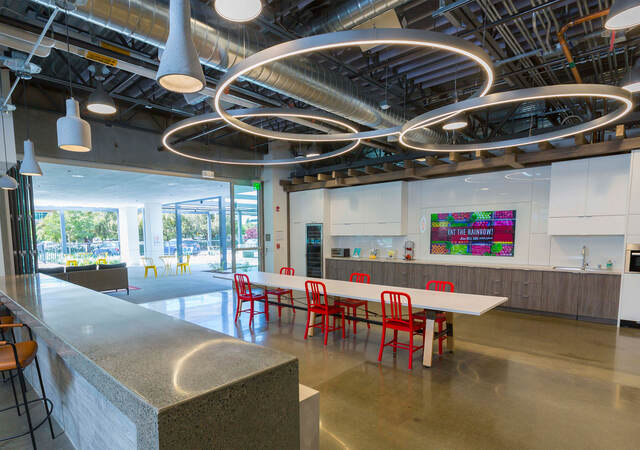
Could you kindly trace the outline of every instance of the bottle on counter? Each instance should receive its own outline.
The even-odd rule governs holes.
[[[611,259],[609,259],[606,264],[606,269],[608,270],[612,270],[613,266],[613,263]]]

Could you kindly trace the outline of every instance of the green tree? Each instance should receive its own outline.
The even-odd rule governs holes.
[[[61,241],[60,214],[56,211],[51,211],[46,214],[46,216],[39,221],[36,226],[37,236],[37,240],[40,242],[46,241],[60,243]]]

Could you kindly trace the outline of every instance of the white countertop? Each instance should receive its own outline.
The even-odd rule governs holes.
[[[578,268],[555,268],[551,266],[512,264],[499,264],[477,263],[452,262],[440,261],[416,260],[406,260],[398,258],[391,259],[386,257],[380,257],[373,259],[362,257],[351,257],[347,258],[343,257],[326,257],[326,259],[339,260],[365,261],[376,262],[389,262],[413,264],[439,265],[450,266],[455,266],[474,267],[500,269],[527,270],[564,272],[595,274],[622,275],[619,270],[593,269],[583,271]]]

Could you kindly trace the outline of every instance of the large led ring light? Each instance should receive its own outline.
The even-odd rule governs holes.
[[[277,166],[308,163],[335,157],[352,151],[360,144],[361,140],[357,139],[342,148],[316,156],[301,158],[270,160],[227,159],[221,158],[196,156],[177,149],[169,141],[172,136],[181,131],[203,124],[222,121],[220,115],[216,113],[210,113],[192,117],[178,122],[166,129],[162,136],[162,145],[168,150],[178,155],[188,158],[201,161],[220,164],[272,166]],[[333,124],[356,134],[357,129],[351,125],[325,113],[314,111],[286,108],[256,108],[234,110],[227,112],[230,116],[238,119],[260,117],[299,118]]]
[[[474,95],[483,96],[488,92],[494,80],[493,65],[488,55],[480,48],[462,38],[435,32],[419,30],[389,29],[369,29],[365,30],[352,30],[323,34],[299,39],[279,44],[256,53],[230,68],[220,81],[214,99],[215,109],[226,122],[242,131],[271,139],[307,142],[334,142],[376,138],[400,133],[401,126],[364,132],[325,134],[303,134],[280,132],[264,129],[247,124],[225,111],[221,104],[221,97],[228,87],[238,79],[255,69],[292,56],[341,47],[369,45],[404,45],[448,51],[467,57],[478,64],[485,74],[485,82]]]
[[[479,98],[472,98],[431,111],[413,119],[405,124],[402,128],[399,139],[404,146],[417,150],[435,152],[467,152],[483,150],[494,150],[518,146],[523,146],[566,137],[590,131],[604,126],[617,120],[630,112],[633,107],[632,94],[625,90],[614,86],[595,84],[571,84],[569,85],[556,85],[510,91],[493,94]],[[590,121],[578,125],[563,129],[526,137],[479,143],[454,145],[440,144],[432,144],[422,145],[411,141],[408,135],[412,131],[431,126],[442,122],[453,114],[464,113],[492,106],[529,101],[563,98],[582,97],[611,99],[621,102],[621,106],[610,113]]]

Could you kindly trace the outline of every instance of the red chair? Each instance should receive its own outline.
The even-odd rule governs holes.
[[[452,282],[437,280],[432,280],[427,283],[426,288],[427,290],[431,290],[445,292],[454,292],[454,285]],[[446,323],[446,317],[445,313],[440,312],[436,314],[435,321],[438,327],[438,334],[442,333],[444,326]],[[446,336],[440,336],[438,339],[438,350],[440,356],[443,352],[443,343],[446,339]]]
[[[335,302],[336,305],[345,307],[348,315],[353,315],[351,316],[357,317],[357,308],[361,306],[365,306],[365,316],[367,320],[369,319],[368,306],[368,302],[363,300],[351,299],[340,299]],[[352,273],[350,277],[351,282],[370,284],[370,277],[368,274],[360,273]],[[357,332],[356,327],[357,321],[353,320],[353,330],[355,335]],[[370,323],[366,322],[369,329],[370,327]],[[349,314],[351,308],[353,314]],[[348,319],[349,324],[352,322]]]
[[[254,315],[265,314],[266,320],[269,320],[268,298],[266,294],[258,295],[253,294],[250,282],[248,276],[245,274],[235,274],[234,277],[238,302],[235,320],[236,323],[241,312],[250,312],[250,316],[249,327],[251,325]],[[254,301],[264,301],[264,312],[256,312],[254,306]],[[241,310],[243,303],[248,301],[250,304],[250,309]]]
[[[424,334],[426,323],[425,319],[420,316],[413,315],[410,296],[406,293],[389,291],[384,291],[381,295],[381,304],[383,325],[378,361],[382,360],[383,351],[385,346],[392,346],[394,353],[400,348],[409,350],[409,361],[408,368],[412,369],[413,352],[424,347]],[[398,343],[398,331],[409,332],[409,344]],[[387,328],[394,329],[394,338],[390,341],[385,343],[385,336]],[[422,345],[414,345],[414,335],[423,335]],[[403,305],[408,308],[408,317],[403,317],[402,310]],[[387,313],[386,306],[387,301],[391,309]]]
[[[324,283],[316,281],[309,280],[305,282],[308,310],[307,311],[307,319],[304,339],[307,339],[309,328],[321,328],[324,333],[324,345],[327,346],[328,332],[342,329],[342,337],[345,338],[344,312],[344,308],[334,305],[329,305]],[[322,323],[311,323],[311,313],[322,316]],[[335,323],[336,315],[341,315],[341,326],[337,327]],[[329,328],[329,317],[333,314],[333,326]]]
[[[277,296],[278,300],[278,316],[281,317],[281,310],[282,306],[280,305],[281,301],[281,297],[288,295],[290,299],[292,307],[294,306],[293,291],[290,289],[286,289],[276,288],[278,289],[267,290],[265,293],[268,295],[273,295]],[[283,267],[279,270],[281,275],[286,275],[295,276],[295,269],[288,267]],[[292,308],[294,314],[296,312],[295,308]]]

